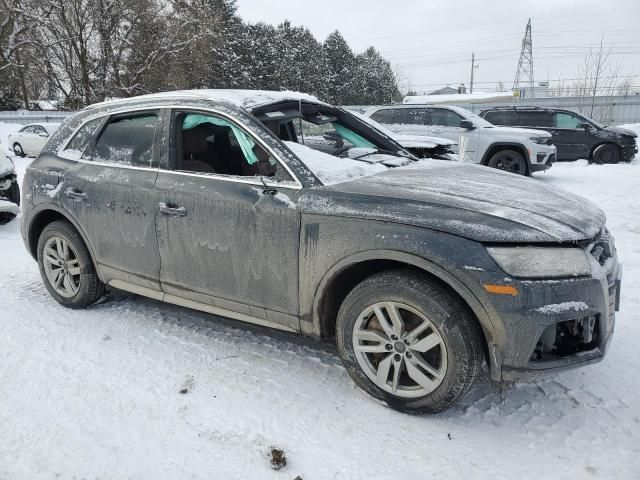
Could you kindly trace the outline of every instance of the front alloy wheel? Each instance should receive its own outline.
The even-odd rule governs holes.
[[[478,323],[464,302],[452,292],[424,273],[408,270],[390,270],[373,275],[354,287],[344,300],[338,313],[336,332],[338,351],[349,374],[356,384],[369,394],[397,410],[416,414],[441,412],[454,405],[469,389],[477,376],[483,361],[482,333]]]
[[[413,398],[424,396],[432,392],[441,384],[447,369],[446,347],[440,334],[428,318],[411,306],[395,302],[383,302],[367,307],[359,316],[354,327],[353,345],[358,363],[367,376],[382,390],[400,397]]]

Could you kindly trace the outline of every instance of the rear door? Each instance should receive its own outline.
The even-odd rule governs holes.
[[[149,110],[113,115],[96,120],[86,133],[93,137],[83,151],[75,150],[74,138],[61,154],[78,159],[77,167],[67,172],[61,196],[74,213],[77,221],[89,239],[96,261],[105,281],[125,282],[160,291],[159,280],[160,260],[156,236],[155,215],[158,201],[155,189],[155,183],[162,155],[158,142],[164,114],[162,110]],[[77,145],[82,145],[82,139],[78,139]],[[77,136],[84,133],[80,128]]]
[[[552,128],[549,130],[553,138],[553,142],[557,148],[558,159],[564,160],[588,159],[590,151],[591,132],[582,127],[584,120],[577,116],[567,112],[554,112],[552,118]]]
[[[298,260],[300,217],[297,205],[300,185],[282,163],[245,127],[221,112],[175,109],[171,116],[171,169],[160,171],[156,185],[160,196],[155,212],[158,229],[162,288],[171,302],[190,306],[189,301],[198,302],[198,308],[244,320],[297,331],[299,327],[298,314]]]

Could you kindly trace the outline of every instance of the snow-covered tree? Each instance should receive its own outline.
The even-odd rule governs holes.
[[[348,104],[352,103],[356,96],[354,85],[356,80],[356,60],[352,50],[340,32],[336,30],[328,36],[323,45],[327,63],[327,100],[333,103],[340,104]]]

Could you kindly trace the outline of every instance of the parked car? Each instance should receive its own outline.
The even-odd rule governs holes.
[[[484,110],[480,115],[486,120],[496,125],[500,125],[541,129],[551,133],[554,143],[558,150],[558,160],[568,160],[587,159],[595,163],[617,163],[621,161],[629,162],[633,159],[638,151],[635,132],[621,128],[603,126],[593,120],[571,110],[556,108],[545,108],[526,106],[511,107],[497,107]]]
[[[414,158],[392,139],[350,113],[300,93],[202,90],[149,95],[91,106],[67,119],[26,172],[24,184],[31,194],[23,202],[22,233],[28,251],[37,260],[45,287],[56,301],[69,308],[85,308],[97,302],[109,287],[247,322],[323,338],[335,337],[342,362],[358,386],[395,409],[416,413],[437,412],[452,406],[471,387],[485,361],[494,380],[505,381],[540,372],[585,365],[602,360],[612,337],[622,272],[603,212],[587,200],[539,182],[464,163]],[[330,154],[307,145],[305,134],[335,130],[344,143]]]
[[[392,138],[402,146],[403,148],[419,158],[428,158],[451,159],[451,155],[457,147],[457,143],[455,141],[440,137],[436,137],[424,135],[411,135],[401,134],[393,131],[369,117],[355,112],[350,112],[365,120],[372,126]]]
[[[16,217],[20,203],[20,191],[13,162],[11,158],[1,155],[0,158],[0,225],[6,224]]]
[[[538,130],[524,130],[495,126],[466,109],[455,106],[439,105],[396,105],[390,106],[373,107],[366,111],[365,115],[380,123],[386,124],[393,132],[416,135],[432,135],[444,137],[456,141],[461,148],[465,144],[462,161],[476,163],[522,175],[527,175],[550,168],[556,157],[556,148],[552,145],[550,133]]]
[[[59,127],[59,123],[40,123],[36,124],[30,124],[23,127],[19,131],[8,136],[8,144],[15,155],[20,157],[29,156],[34,156],[38,155],[52,134]]]

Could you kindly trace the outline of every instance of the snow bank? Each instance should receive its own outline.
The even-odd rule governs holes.
[[[326,185],[334,184],[378,173],[389,169],[382,164],[372,164],[347,158],[339,158],[313,149],[295,142],[284,142],[291,151]]]

